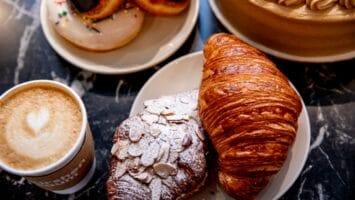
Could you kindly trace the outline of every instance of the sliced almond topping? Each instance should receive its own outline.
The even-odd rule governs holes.
[[[161,134],[161,130],[157,128],[153,128],[155,129],[151,129],[150,134],[155,137],[157,137]]]
[[[174,115],[174,111],[168,108],[165,108],[161,113],[161,115],[165,116],[169,116]]]
[[[189,116],[187,115],[181,115],[175,114],[177,115],[172,115],[166,116],[166,119],[169,121],[175,121],[184,120],[188,120],[189,118]]]
[[[144,172],[146,169],[146,167],[137,165],[138,166],[133,167],[128,169],[128,173],[133,177],[135,177],[143,173],[144,173]]]
[[[154,105],[154,100],[147,100],[143,102],[143,105],[146,107],[153,105]]]
[[[143,135],[143,132],[138,130],[134,130],[130,129],[129,134],[129,139],[133,142],[138,142]]]
[[[116,165],[116,169],[115,172],[114,177],[118,179],[119,178],[125,174],[127,170],[126,162],[127,161],[123,162],[118,161]]]
[[[117,144],[114,148],[115,152],[114,154],[118,159],[123,160],[128,157],[129,157],[127,151],[128,151],[128,147],[130,142],[127,140],[123,140],[116,143]]]
[[[148,147],[148,148],[144,150],[142,157],[141,155],[141,160],[140,160],[142,165],[145,166],[151,166],[158,157],[159,156],[160,146],[158,142],[152,142]]]
[[[175,135],[171,138],[170,139],[170,147],[172,150],[173,151],[177,152],[181,152],[185,150],[186,148],[182,146],[184,135],[185,137],[185,133],[184,133],[179,129],[177,130],[173,132],[171,132]]]
[[[204,141],[205,140],[205,136],[202,131],[198,130],[196,131],[195,132],[197,136],[198,136],[201,141]]]
[[[140,146],[139,144],[131,144],[128,149],[128,154],[133,157],[136,157],[142,155],[143,151],[143,150]]]
[[[166,117],[160,116],[157,123],[163,125],[167,125],[168,123],[166,119],[164,118]]]
[[[164,179],[171,175],[173,175],[177,173],[177,170],[175,166],[171,164],[167,163],[157,163],[153,165],[154,172],[159,176]]]
[[[190,98],[186,97],[180,97],[179,99],[181,103],[188,104],[191,102]]]
[[[186,148],[190,146],[192,143],[192,139],[190,135],[191,134],[185,134],[185,135],[182,141],[182,146]]]
[[[161,146],[159,155],[157,161],[162,162],[167,162],[169,157],[169,153],[170,147],[169,143],[165,142],[161,142],[160,144]]]
[[[149,113],[158,115],[162,112],[162,108],[160,106],[156,106],[154,104],[147,106],[145,109],[145,111],[149,112]]]
[[[152,180],[149,186],[149,187],[151,191],[151,200],[160,200],[161,195],[161,191],[162,185],[161,179],[157,178],[156,178]]]
[[[139,142],[139,145],[140,147],[143,151],[147,149],[149,145],[149,144],[152,140],[151,137],[148,137],[147,136],[143,137]]]
[[[132,177],[143,183],[147,183],[146,184],[150,182],[152,179],[153,178],[152,175],[146,172],[144,172],[136,175],[132,175]]]
[[[114,144],[113,145],[111,149],[111,153],[112,155],[117,154],[115,153],[119,150],[119,146],[117,142]]]
[[[126,163],[127,167],[127,168],[130,172],[137,173],[144,171],[144,167],[142,170],[139,163],[140,160],[137,156],[136,158],[128,160],[126,160],[127,164]]]
[[[142,115],[141,118],[141,119],[150,125],[154,123],[158,122],[159,119],[159,115],[149,114],[146,113]]]

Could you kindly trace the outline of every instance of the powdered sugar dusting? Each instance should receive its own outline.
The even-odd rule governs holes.
[[[119,196],[128,199],[133,198],[132,193],[129,189],[123,190],[124,187],[129,185],[133,191],[140,195],[144,199],[176,199],[198,188],[204,180],[206,173],[205,147],[203,141],[198,134],[203,135],[197,112],[197,103],[198,91],[196,90],[169,96],[165,96],[158,99],[149,100],[144,103],[145,109],[140,113],[124,121],[117,130],[117,142],[113,145],[112,152],[118,160],[116,164],[116,173],[111,173],[110,179],[116,180],[116,188],[120,190]],[[127,156],[120,156],[120,152],[125,154]],[[126,182],[133,179],[132,183]],[[122,179],[125,180],[123,185]]]
[[[161,180],[162,179],[157,178],[153,179],[150,185],[149,186],[149,187],[151,191],[151,199],[154,200],[159,200],[161,195],[161,190],[162,184]]]
[[[153,164],[158,157],[160,148],[159,142],[158,144],[156,141],[152,141],[154,142],[151,142],[147,149],[146,149],[141,157],[141,164],[144,166],[148,166],[146,167],[153,165]]]

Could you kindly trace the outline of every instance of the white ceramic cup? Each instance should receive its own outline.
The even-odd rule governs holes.
[[[64,92],[73,98],[80,108],[82,119],[80,133],[74,144],[65,155],[53,163],[40,169],[32,170],[18,170],[8,165],[0,160],[0,167],[9,173],[25,177],[29,181],[42,188],[59,194],[71,194],[83,188],[90,180],[94,173],[96,165],[94,150],[94,143],[91,131],[87,119],[87,113],[84,105],[81,99],[72,89],[65,85],[58,82],[47,80],[34,80],[36,81],[31,81],[20,84],[8,90],[0,96],[0,110],[1,106],[2,100],[19,90],[23,90],[27,87],[32,87],[36,85],[43,85],[57,88]]]

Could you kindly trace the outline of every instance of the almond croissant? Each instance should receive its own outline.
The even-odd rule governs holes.
[[[271,177],[280,170],[287,156],[289,148],[293,143],[297,129],[297,120],[302,108],[300,98],[290,85],[287,79],[263,53],[244,43],[234,36],[227,34],[221,33],[212,36],[205,45],[204,52],[205,59],[202,82],[199,93],[199,113],[204,127],[208,133],[218,154],[219,170],[219,180],[224,189],[235,198],[250,199],[255,199],[257,195],[268,183]]]

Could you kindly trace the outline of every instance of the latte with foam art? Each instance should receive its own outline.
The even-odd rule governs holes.
[[[16,90],[3,98],[0,102],[0,161],[5,164],[17,170],[35,170],[43,168],[55,162],[66,155],[74,145],[78,138],[82,127],[82,115],[80,107],[73,97],[65,91],[54,86],[42,84],[38,84]]]

